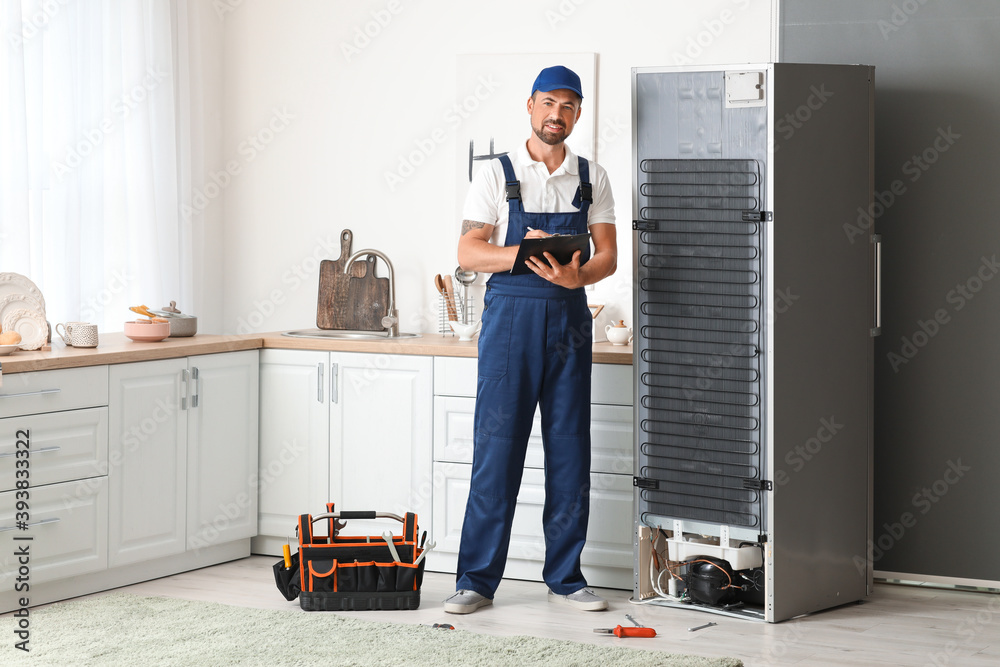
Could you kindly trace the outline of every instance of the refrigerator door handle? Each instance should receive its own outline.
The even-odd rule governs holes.
[[[874,272],[875,282],[874,286],[875,290],[875,311],[874,315],[875,319],[875,325],[870,332],[872,337],[881,335],[882,331],[882,237],[879,233],[871,236],[871,242],[874,246],[875,263]]]

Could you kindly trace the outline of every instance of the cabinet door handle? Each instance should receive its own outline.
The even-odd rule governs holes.
[[[35,450],[29,449],[29,454],[32,455],[49,452],[57,451],[61,449],[61,446],[53,446]],[[0,458],[12,457],[16,455],[16,452],[7,452],[3,453],[0,453]]]
[[[10,394],[0,394],[0,398],[10,398],[31,396],[48,394],[61,392],[60,388],[53,388],[51,389],[47,389],[35,391]]]
[[[318,380],[317,383],[317,398],[318,402],[323,403],[324,401],[324,365],[322,362],[317,365]]]
[[[181,388],[182,394],[180,403],[181,405],[181,410],[187,410],[187,405],[188,383],[190,374],[187,368],[181,370]]]
[[[875,324],[871,331],[871,336],[877,336],[881,335],[882,329],[882,238],[880,234],[875,234],[871,238],[875,247],[874,251],[875,257]]]
[[[335,404],[338,403],[338,382],[339,364],[331,364],[331,402]]]
[[[25,528],[28,528],[61,521],[61,518],[49,518],[34,523],[30,523],[25,526]],[[0,532],[4,532],[12,530],[15,530],[16,526],[5,526],[0,528]]]
[[[191,398],[191,408],[197,408],[199,404],[199,371],[198,367],[192,367],[192,377],[194,388]]]

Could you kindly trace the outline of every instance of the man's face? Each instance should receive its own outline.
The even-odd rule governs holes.
[[[540,140],[549,145],[557,145],[563,142],[571,133],[581,113],[580,98],[572,91],[564,89],[549,91],[537,91],[528,101],[527,107],[531,118],[531,127]]]

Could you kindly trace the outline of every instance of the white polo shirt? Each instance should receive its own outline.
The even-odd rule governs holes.
[[[571,212],[579,210],[572,204],[580,183],[578,158],[564,143],[566,155],[562,164],[551,174],[543,162],[534,161],[529,155],[525,141],[515,153],[509,155],[517,178],[521,185],[521,199],[525,211],[549,213]],[[474,175],[463,209],[463,219],[495,225],[491,239],[492,244],[505,246],[509,208],[505,187],[506,180],[500,160],[492,159]],[[615,224],[614,201],[606,171],[594,161],[589,161],[589,167],[593,198],[588,215],[588,226],[599,223]]]

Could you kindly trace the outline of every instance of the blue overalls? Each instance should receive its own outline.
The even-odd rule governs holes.
[[[513,276],[506,272],[493,274],[487,284],[478,349],[478,374],[472,480],[462,531],[457,572],[457,590],[468,589],[492,599],[504,572],[515,506],[536,405],[540,405],[545,467],[545,494],[543,517],[545,544],[544,580],[555,594],[568,595],[587,585],[579,565],[588,527],[591,453],[590,420],[592,348],[592,321],[584,288],[569,289],[553,284],[533,273]],[[563,213],[524,212],[519,187],[509,156],[500,157],[506,178],[510,214],[504,245],[519,245],[530,227],[551,233],[574,234],[587,232],[591,199],[588,160],[579,157],[580,188],[573,203],[579,211]],[[581,257],[581,264],[589,258],[589,247]]]

